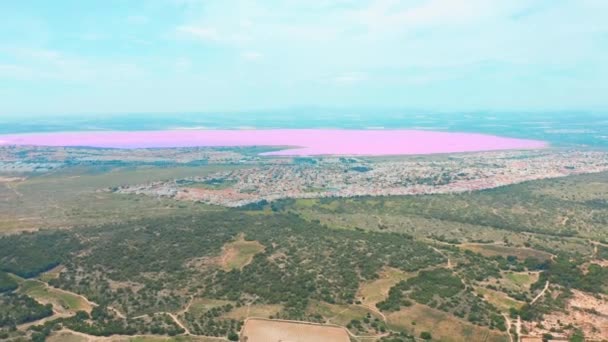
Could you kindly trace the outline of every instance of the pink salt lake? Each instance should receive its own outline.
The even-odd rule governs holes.
[[[67,146],[110,148],[146,148],[264,146],[290,146],[283,150],[264,153],[264,155],[287,156],[341,155],[362,155],[369,156],[392,155],[410,155],[518,149],[532,149],[543,148],[548,145],[543,141],[509,138],[482,134],[407,130],[342,130],[320,129],[274,129],[272,130],[178,130],[156,131],[112,132],[107,131],[0,135],[0,145]]]

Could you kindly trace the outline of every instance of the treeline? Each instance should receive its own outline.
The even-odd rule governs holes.
[[[119,318],[113,313],[105,307],[94,307],[90,315],[86,312],[82,311],[77,312],[75,316],[64,318],[59,318],[40,325],[29,327],[33,331],[32,338],[35,341],[44,341],[49,336],[52,331],[59,330],[63,327],[90,335],[97,336],[127,335],[146,334],[176,336],[185,332],[183,328],[179,327],[171,317],[165,314],[159,314],[148,317],[133,319],[125,319]]]
[[[196,313],[186,312],[183,317],[191,332],[195,334],[209,336],[233,336],[238,333],[241,329],[243,322],[238,320],[221,318],[222,315],[231,311],[234,307],[230,303],[222,306],[211,308],[201,313]]]
[[[540,279],[534,286],[539,287],[544,286],[546,280],[554,284],[558,284],[568,289],[577,289],[591,293],[601,293],[608,294],[608,267],[603,267],[596,264],[589,264],[585,273],[581,267],[583,261],[569,258],[563,256],[559,256],[552,261],[541,275]]]
[[[25,278],[31,278],[43,272],[51,269],[67,259],[71,252],[78,250],[81,246],[78,240],[73,233],[65,231],[54,231],[50,232],[40,232],[34,233],[26,232],[19,235],[15,235],[0,237],[0,271],[10,272]]]
[[[50,316],[53,314],[52,304],[43,305],[28,296],[15,293],[5,293],[0,295],[0,328],[5,327],[14,327],[20,324],[31,322]]]
[[[0,293],[12,291],[18,288],[18,283],[5,272],[0,271]]]

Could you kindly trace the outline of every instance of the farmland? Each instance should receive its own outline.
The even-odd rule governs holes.
[[[283,340],[298,342],[308,342],[327,341],[346,342],[350,341],[349,336],[343,328],[331,326],[326,326],[293,322],[263,320],[251,319],[246,322],[242,335],[250,342],[284,341]]]

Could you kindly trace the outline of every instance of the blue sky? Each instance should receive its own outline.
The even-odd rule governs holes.
[[[0,115],[20,114],[225,111],[306,106],[331,107],[395,107],[450,111],[475,110],[606,110],[608,104],[608,0],[389,0],[110,0],[25,0],[0,2]]]

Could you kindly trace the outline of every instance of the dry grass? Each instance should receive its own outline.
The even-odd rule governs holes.
[[[42,304],[50,303],[59,314],[73,314],[77,311],[82,311],[91,312],[92,308],[92,305],[82,297],[75,294],[48,286],[41,282],[33,280],[25,280],[20,287],[18,291],[32,297]]]
[[[541,261],[543,261],[551,259],[552,255],[549,253],[528,248],[509,247],[507,246],[492,244],[463,244],[459,247],[461,248],[475,252],[487,257],[502,256],[502,257],[515,256],[520,260],[524,260],[529,257],[535,258]]]
[[[239,236],[238,240],[227,244],[224,247],[219,262],[220,266],[226,271],[236,269],[240,270],[251,262],[254,256],[264,250],[264,246],[257,241],[245,241],[243,236]]]
[[[96,191],[99,189],[126,184],[137,184],[156,180],[180,178],[195,176],[202,176],[215,172],[234,169],[243,166],[219,165],[210,165],[198,167],[137,167],[97,168],[76,167],[31,177],[18,182],[0,183],[0,234],[43,228],[61,228],[121,221],[147,217],[159,217],[181,213],[185,214],[220,209],[197,203],[177,202],[167,199],[159,199],[143,196],[122,195]]]
[[[375,312],[362,306],[354,305],[339,305],[316,301],[312,301],[306,311],[311,314],[319,314],[327,319],[327,323],[335,324],[345,326],[354,319],[361,320],[368,314],[370,314],[376,318],[381,318]]]
[[[512,298],[502,292],[489,289],[481,287],[477,287],[475,292],[482,294],[485,300],[494,305],[501,310],[505,311],[509,311],[510,308],[520,309],[525,303]]]
[[[540,274],[537,272],[503,272],[503,279],[501,279],[501,283],[505,288],[521,291],[529,291],[531,285],[537,282],[539,278]]]
[[[201,315],[210,310],[214,308],[223,306],[229,304],[234,304],[233,302],[225,300],[219,300],[203,298],[195,298],[192,303],[188,309],[188,313],[189,312],[195,315]]]
[[[499,332],[480,327],[458,319],[444,312],[421,305],[417,304],[410,307],[404,308],[397,312],[393,312],[387,316],[389,325],[396,330],[406,330],[412,332],[417,336],[424,331],[430,332],[434,340],[454,342],[484,341],[493,342],[504,342],[508,341],[508,336]]]
[[[86,342],[91,340],[86,337],[81,335],[78,335],[68,331],[59,331],[50,335],[47,339],[48,342]]]
[[[282,305],[278,305],[254,304],[255,305],[243,306],[234,309],[226,314],[222,315],[222,318],[234,319],[238,320],[242,320],[246,319],[250,317],[263,318],[268,318],[273,317],[284,308]]]
[[[388,267],[385,267],[379,274],[379,278],[372,281],[369,281],[361,284],[358,292],[358,296],[364,305],[375,306],[375,304],[387,298],[390,288],[397,284],[399,281],[407,279],[415,275],[413,274],[407,273],[397,269]]]
[[[266,320],[251,319],[246,321],[241,338],[249,342],[277,342],[281,341],[298,342],[350,342],[349,336],[345,329],[338,327],[304,323],[305,322],[293,322]]]
[[[38,276],[39,279],[44,282],[48,282],[50,280],[58,278],[60,274],[64,268],[64,266],[60,265],[59,265],[50,270],[43,273]]]

